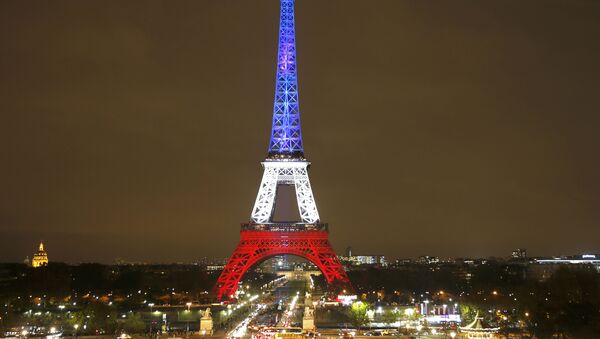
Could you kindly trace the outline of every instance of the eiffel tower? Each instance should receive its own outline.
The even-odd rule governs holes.
[[[244,274],[253,266],[273,256],[290,254],[304,258],[316,265],[323,274],[329,284],[334,284],[340,287],[351,288],[348,277],[328,239],[328,224],[321,223],[308,175],[309,162],[305,159],[301,131],[296,62],[296,45],[294,11],[294,0],[280,0],[280,20],[276,87],[273,113],[272,128],[267,157],[262,163],[264,172],[257,197],[251,213],[251,221],[241,225],[240,241],[217,281],[215,291],[219,300],[232,299]],[[278,222],[273,220],[278,190],[282,186],[294,187],[300,220],[292,222]]]

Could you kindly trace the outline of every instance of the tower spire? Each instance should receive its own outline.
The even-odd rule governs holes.
[[[301,131],[296,62],[296,44],[294,14],[294,0],[280,0],[280,22],[279,35],[278,56],[272,128],[268,152],[271,159],[286,158],[303,158],[303,145]]]

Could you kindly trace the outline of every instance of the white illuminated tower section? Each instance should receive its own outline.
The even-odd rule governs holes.
[[[319,223],[319,216],[308,176],[307,169],[309,164],[306,160],[274,161],[266,160],[263,164],[264,168],[264,172],[262,180],[252,213],[252,221],[258,224],[271,223],[272,221],[277,191],[277,186],[283,184],[288,185],[293,184],[295,188],[297,204],[302,222],[308,224]]]

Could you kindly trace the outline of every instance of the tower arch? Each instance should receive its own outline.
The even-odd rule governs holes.
[[[328,240],[328,234],[327,230],[317,231],[280,232],[264,231],[241,231],[241,240],[217,281],[216,292],[219,300],[232,298],[238,288],[239,282],[247,272],[255,265],[271,257],[279,255],[294,255],[306,259],[315,265],[323,274],[328,284],[338,284],[350,287],[348,278],[336,254]]]

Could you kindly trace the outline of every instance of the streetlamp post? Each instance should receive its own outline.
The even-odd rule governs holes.
[[[186,303],[188,316],[189,317],[190,316],[189,312],[190,314],[190,308],[192,304],[191,302],[188,302]],[[186,324],[187,326],[187,332],[189,332],[189,318],[187,318]]]
[[[76,339],[77,337],[77,331],[79,326],[80,325],[76,324],[74,326],[74,338]]]

